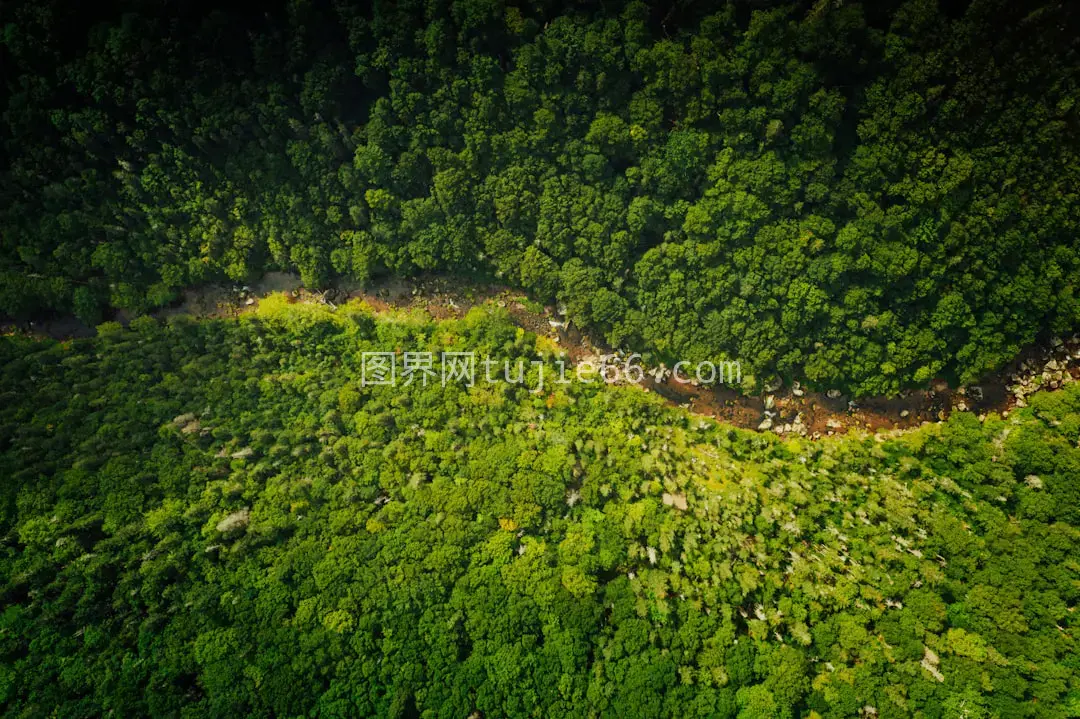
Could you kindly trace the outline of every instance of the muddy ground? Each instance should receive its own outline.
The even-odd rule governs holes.
[[[952,411],[966,409],[981,414],[992,412],[1007,414],[1037,386],[1053,388],[1080,378],[1080,338],[1075,337],[1043,347],[1031,348],[1009,366],[972,387],[951,388],[939,379],[925,389],[908,391],[894,398],[870,397],[851,402],[849,396],[833,396],[785,386],[759,396],[746,396],[727,386],[707,387],[677,382],[671,377],[659,383],[649,375],[638,385],[696,413],[706,415],[743,428],[758,429],[764,426],[782,434],[800,434],[816,438],[856,429],[874,432],[909,428],[945,419]],[[285,292],[299,301],[320,302],[335,305],[359,297],[377,311],[420,308],[436,319],[460,318],[472,307],[489,301],[506,308],[517,326],[555,341],[565,350],[571,363],[598,358],[609,350],[565,321],[554,306],[541,307],[520,291],[494,285],[479,286],[454,278],[439,276],[409,280],[390,278],[362,286],[343,284],[321,293],[304,290],[297,276],[272,271],[248,287],[212,285],[185,290],[179,301],[155,314],[162,318],[181,313],[203,318],[236,316],[257,306],[259,298],[273,292]],[[94,331],[71,317],[55,317],[17,326],[9,321],[0,330],[61,338],[93,336]],[[115,319],[125,323],[129,318],[120,313]]]

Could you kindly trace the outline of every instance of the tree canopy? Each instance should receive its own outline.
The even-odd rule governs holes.
[[[176,0],[102,3],[13,0],[0,9],[5,87],[0,209],[0,311],[20,317],[44,310],[73,311],[94,324],[112,307],[140,313],[170,302],[181,288],[210,280],[244,280],[270,268],[295,271],[313,289],[336,279],[439,271],[498,279],[570,308],[572,317],[617,345],[649,350],[659,359],[739,359],[757,378],[776,373],[857,394],[886,394],[939,377],[966,383],[1012,359],[1027,343],[1080,326],[1078,237],[1078,29],[1073,4],[1007,0],[679,4],[661,17],[639,2],[522,6],[500,0],[350,4],[295,0],[245,11]]]
[[[359,376],[364,351],[477,351],[502,360],[552,362],[535,337],[510,325],[503,309],[476,308],[463,320],[434,322],[416,314],[381,320],[355,304],[332,311],[275,298],[240,320],[105,323],[93,339],[62,342],[0,338],[0,708],[9,716],[338,716],[797,717],[1061,717],[1080,716],[1080,658],[1075,611],[1080,595],[1080,388],[1035,395],[1029,407],[1006,419],[960,414],[908,434],[786,441],[705,421],[636,388],[574,383],[537,393],[518,383],[366,386]]]

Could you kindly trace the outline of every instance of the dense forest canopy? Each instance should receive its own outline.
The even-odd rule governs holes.
[[[1030,407],[1005,420],[962,414],[906,435],[785,441],[704,421],[635,388],[574,383],[539,394],[515,384],[365,386],[358,380],[364,351],[474,350],[505,360],[552,361],[544,343],[508,323],[504,310],[476,308],[463,320],[435,322],[416,315],[376,320],[362,307],[290,306],[281,296],[240,320],[103,325],[97,339],[63,342],[4,339],[0,356],[0,707],[10,716],[739,717],[1007,718],[1080,716],[1080,656],[1075,609],[1080,598],[1080,388],[1035,395]]]
[[[302,0],[233,6],[192,0],[9,0],[0,4],[0,319],[72,314],[98,329],[92,338],[60,341],[12,331],[0,338],[0,714],[15,717],[254,717],[820,719],[1075,719],[1080,717],[1080,385],[1055,358],[1015,385],[1011,415],[961,413],[911,431],[788,440],[721,425],[631,385],[563,383],[559,340],[517,327],[497,296],[449,319],[352,300],[321,304],[272,293],[240,317],[197,320],[167,307],[198,284],[251,282],[267,271],[295,272],[309,289],[432,274],[527,290],[544,330],[557,312],[648,364],[740,361],[744,390],[796,379],[851,408],[843,393],[890,395],[935,379],[969,384],[1042,339],[1077,360],[1076,343],[1054,338],[1080,329],[1080,7],[1056,0],[706,1],[556,3]],[[461,352],[525,367],[522,379],[368,383],[369,353],[397,359]],[[758,399],[771,426],[776,396]],[[1047,377],[1059,391],[1030,394]]]
[[[966,383],[1007,362],[1027,343],[1080,326],[1078,224],[1080,26],[1074,2],[954,2],[676,3],[652,12],[641,2],[522,6],[495,0],[376,3],[370,8],[301,0],[244,11],[169,0],[148,3],[12,0],[0,6],[5,100],[0,198],[0,310],[14,316],[73,311],[93,325],[109,307],[140,313],[170,302],[184,286],[225,278],[240,282],[271,268],[297,271],[309,287],[385,273],[453,272],[505,281],[566,307],[571,317],[616,345],[648,350],[659,359],[739,359],[759,379],[775,373],[860,394],[889,393],[939,377]]]

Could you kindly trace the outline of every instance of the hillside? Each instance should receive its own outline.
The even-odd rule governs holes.
[[[1061,0],[580,0],[268,0],[5,0],[0,3],[0,716],[34,718],[741,719],[1080,719],[1080,29],[1080,3]]]
[[[737,360],[761,383],[774,374],[823,390],[885,396],[941,378],[963,385],[1005,365],[1026,346],[1079,328],[1079,26],[1076,4],[1053,1],[727,2],[536,4],[490,1],[373,3],[371,8],[317,0],[234,7],[181,0],[89,2],[12,0],[0,8],[5,86],[0,177],[0,312],[22,318],[45,312],[75,312],[92,326],[116,309],[138,314],[172,302],[182,288],[214,280],[249,281],[267,270],[298,271],[308,287],[433,271],[498,279],[565,306],[571,319],[622,346],[668,361]]]
[[[574,382],[537,393],[535,364],[524,383],[365,385],[363,352],[474,352],[504,360],[543,361],[555,377],[551,344],[515,327],[498,306],[476,307],[462,320],[434,321],[418,312],[378,316],[358,303],[332,310],[274,296],[240,319],[103,324],[97,338],[64,342],[2,338],[0,352],[0,705],[6,716],[305,716],[916,717],[1080,717],[1080,657],[1075,610],[1080,593],[1080,389],[1041,393],[1007,419],[958,413],[947,422],[904,433],[790,440],[734,429],[670,407],[636,388]]]

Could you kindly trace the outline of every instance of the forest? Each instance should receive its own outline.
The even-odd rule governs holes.
[[[417,314],[378,319],[358,304],[337,309],[290,303],[280,294],[240,320],[105,323],[96,338],[63,342],[10,339],[0,344],[0,475],[0,705],[8,716],[652,717],[766,719],[789,717],[1063,718],[1080,716],[1080,648],[1075,610],[1080,599],[1080,387],[1040,395],[1007,419],[959,413],[946,422],[890,437],[857,434],[815,442],[738,430],[691,415],[633,387],[572,383],[539,394],[515,384],[363,386],[359,378],[362,352],[473,349],[501,358],[551,363],[553,353],[496,307],[474,309],[464,320],[436,322]]]
[[[4,717],[290,717],[678,719],[1080,719],[1080,369],[1054,360],[991,411],[945,411],[884,431],[853,420],[821,435],[738,429],[631,383],[556,381],[569,349],[546,326],[579,329],[605,350],[637,354],[645,367],[739,363],[738,390],[772,408],[774,386],[833,398],[842,405],[975,385],[1047,348],[1080,359],[1080,4],[1049,0],[684,0],[517,4],[516,0],[288,0],[258,5],[185,0],[7,0],[0,4],[0,711]],[[492,293],[450,316],[321,291],[432,277],[519,293],[542,320],[530,330]],[[368,359],[417,357],[472,355],[523,368],[523,381],[368,381]],[[295,273],[304,289],[249,297],[237,312],[187,313],[186,296],[211,288],[243,293],[270,273]],[[76,317],[88,336],[47,336],[38,323]]]
[[[1003,365],[1029,345],[1080,326],[1079,25],[1075,3],[980,0],[969,2],[681,2],[651,11],[643,2],[521,6],[497,0],[375,2],[371,8],[304,0],[247,10],[187,1],[78,3],[67,0],[9,0],[0,11],[5,92],[0,209],[0,311],[17,318],[48,311],[73,312],[93,326],[117,309],[137,314],[168,304],[186,287],[220,279],[243,282],[268,269],[297,271],[311,289],[345,278],[443,272],[504,282],[565,306],[572,320],[619,346],[649,352],[659,360],[738,360],[759,379],[774,374],[859,395],[895,393],[939,377],[966,384]]]

